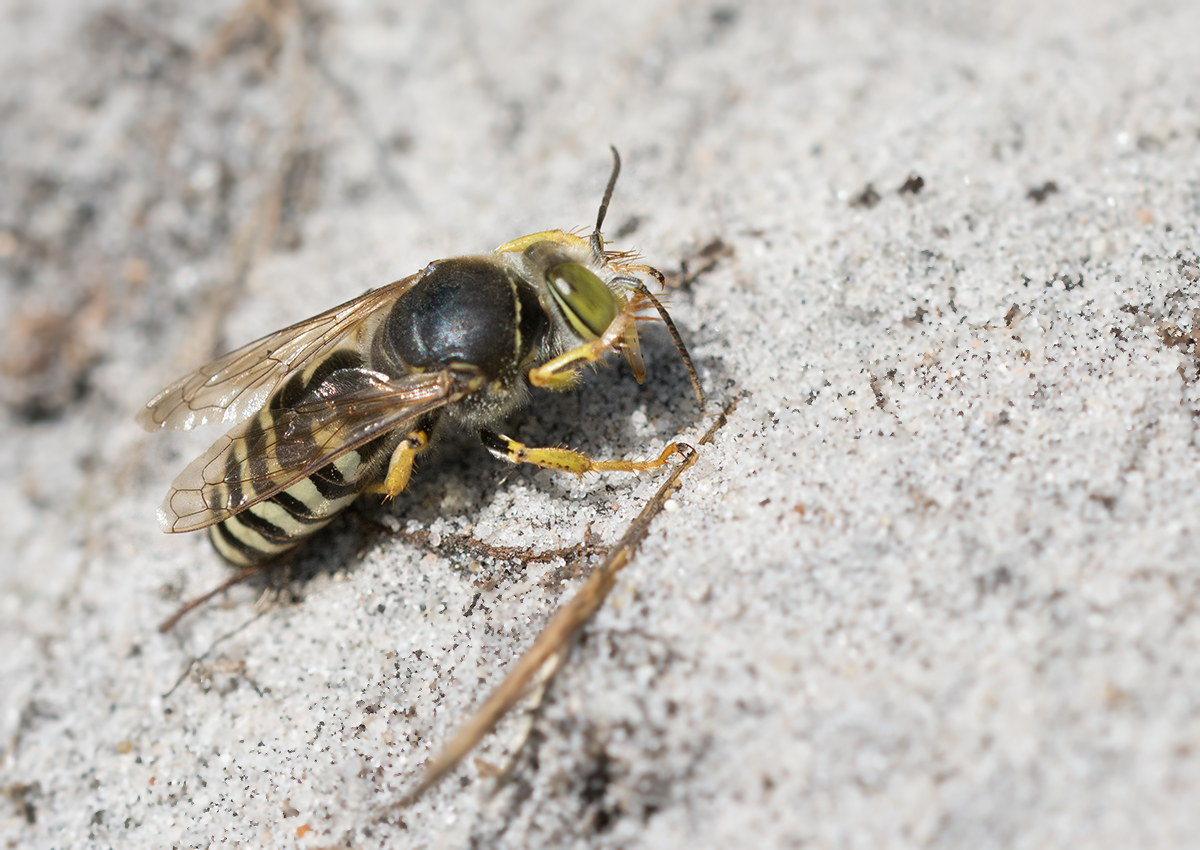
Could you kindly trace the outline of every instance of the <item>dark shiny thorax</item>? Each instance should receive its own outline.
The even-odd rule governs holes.
[[[462,411],[466,420],[490,419],[498,408],[509,406],[508,397],[524,391],[522,371],[531,352],[541,343],[549,322],[532,287],[510,270],[488,258],[465,257],[431,263],[422,276],[394,305],[376,342],[375,363],[402,364],[409,371],[431,372],[446,369],[471,369],[484,377],[484,384]]]
[[[459,363],[481,368],[489,379],[497,379],[520,363],[536,343],[547,321],[529,285],[490,259],[459,258],[432,263],[421,278],[396,302],[387,321],[383,342],[391,348],[391,353],[410,367],[423,371],[435,371]]]

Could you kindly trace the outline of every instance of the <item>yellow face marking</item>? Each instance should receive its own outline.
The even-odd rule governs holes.
[[[561,230],[551,230],[523,236],[502,245],[494,251],[498,254],[522,252],[531,245],[540,242],[550,242],[590,251],[590,245],[587,239]]]

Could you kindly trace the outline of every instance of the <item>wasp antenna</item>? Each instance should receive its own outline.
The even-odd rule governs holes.
[[[604,263],[604,242],[601,234],[601,230],[620,170],[620,156],[615,146],[610,145],[613,159],[613,167],[599,209],[595,227],[590,240],[591,247],[597,261]]]
[[[668,330],[687,369],[701,412],[703,413],[706,403],[706,397],[702,388],[691,358],[673,321],[658,299],[650,292],[643,282],[638,281],[638,292],[645,297],[652,303]],[[661,281],[661,273],[657,273],[657,270],[653,270],[657,276]]]

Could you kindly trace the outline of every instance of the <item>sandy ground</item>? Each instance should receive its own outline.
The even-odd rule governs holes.
[[[1195,2],[654,4],[258,2],[211,4],[7,0],[0,11],[0,427],[6,449],[0,459],[0,835],[8,847],[1189,847],[1200,828],[1200,574],[1197,569],[1200,258],[1200,7]],[[448,256],[482,251],[536,229],[590,225],[607,175],[611,142],[626,159],[607,234],[673,276],[667,297],[713,399],[699,416],[669,337],[649,329],[645,386],[616,363],[571,395],[540,394],[508,427],[528,443],[574,445],[603,457],[651,454],[676,437],[693,442],[734,397],[740,405],[700,458],[536,711],[514,714],[457,773],[413,806],[380,819],[642,508],[661,475],[573,478],[496,462],[468,435],[451,438],[393,504],[366,500],[304,549],[289,580],[237,588],[161,635],[157,623],[229,574],[202,537],[161,535],[154,512],[172,477],[220,431],[146,435],[132,416],[163,384],[218,353]]]

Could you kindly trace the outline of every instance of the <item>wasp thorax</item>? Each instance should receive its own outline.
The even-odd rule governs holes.
[[[436,262],[397,302],[387,322],[391,361],[405,364],[405,368],[433,371],[464,363],[478,369],[491,380],[513,372],[538,342],[546,321],[532,289],[503,266],[485,258],[461,258]]]
[[[547,242],[538,242],[526,249],[525,256],[537,276],[544,280],[552,301],[573,330],[584,340],[592,340],[601,337],[618,315],[623,305],[618,298],[588,266],[571,257],[557,245]]]

